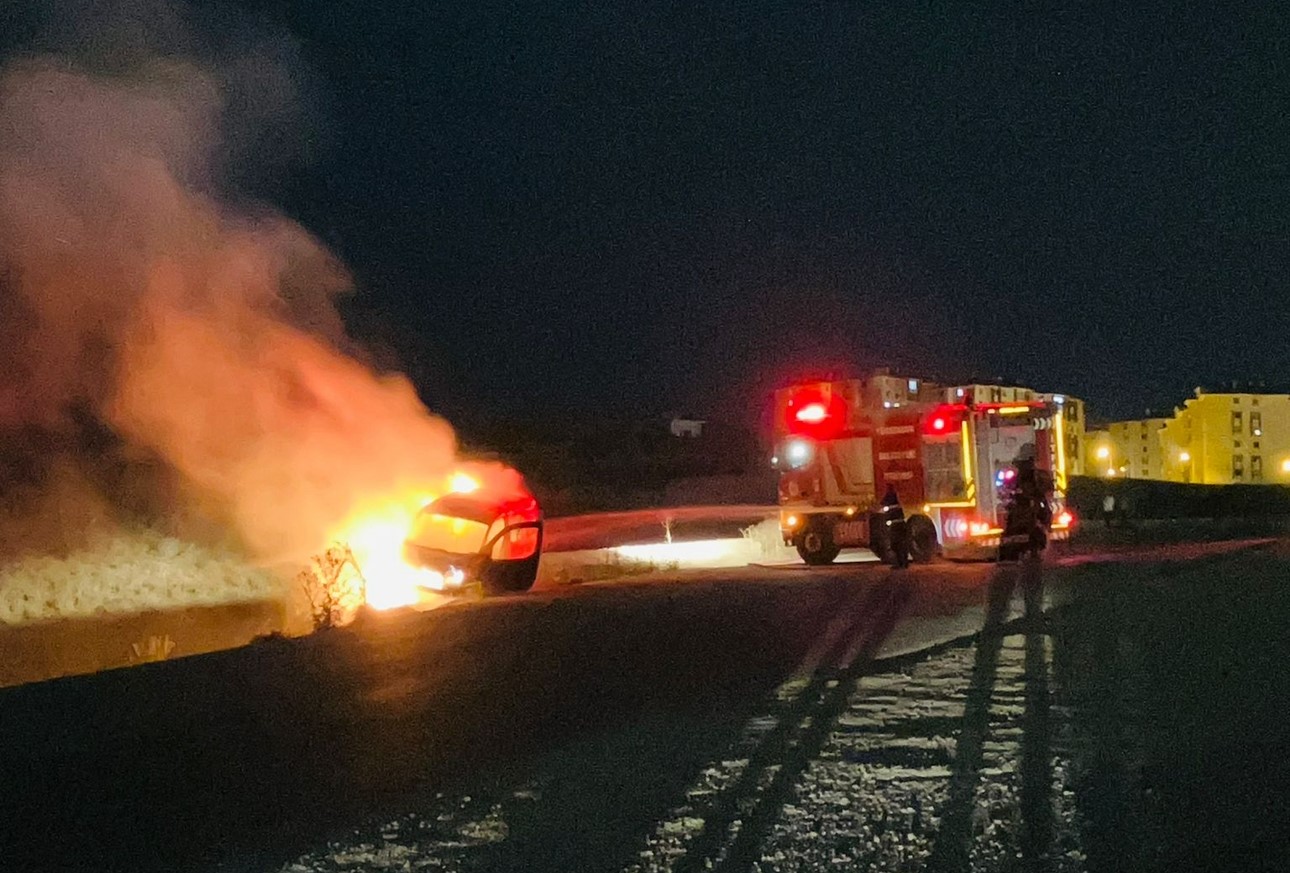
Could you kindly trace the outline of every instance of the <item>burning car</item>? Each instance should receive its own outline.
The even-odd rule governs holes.
[[[403,560],[422,571],[422,586],[439,593],[450,594],[467,591],[477,586],[487,595],[523,592],[531,589],[536,579],[543,541],[543,517],[537,501],[530,493],[500,497],[476,491],[472,493],[451,493],[428,503],[419,513],[403,546]]]

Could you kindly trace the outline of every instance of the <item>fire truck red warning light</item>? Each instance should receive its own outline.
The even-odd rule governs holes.
[[[795,392],[788,403],[785,411],[787,428],[790,433],[820,439],[834,438],[844,430],[847,419],[847,403],[840,395],[822,390],[817,385]]]
[[[930,412],[924,420],[924,433],[933,436],[944,436],[957,433],[961,425],[966,412],[966,406],[952,404],[942,404]]]
[[[822,402],[812,402],[800,408],[796,411],[795,417],[798,422],[810,424],[817,424],[821,423],[828,418],[828,409]]]

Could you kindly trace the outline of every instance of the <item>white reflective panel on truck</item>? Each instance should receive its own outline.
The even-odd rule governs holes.
[[[825,461],[829,468],[825,481],[825,497],[830,502],[845,502],[851,497],[872,495],[874,488],[873,463],[873,441],[869,436],[830,440],[823,444]]]

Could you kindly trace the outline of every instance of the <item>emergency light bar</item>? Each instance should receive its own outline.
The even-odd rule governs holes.
[[[999,403],[984,403],[976,404],[975,408],[991,414],[999,414],[1006,415],[1023,414],[1044,410],[1047,405],[1041,401],[1033,401],[1029,402]]]

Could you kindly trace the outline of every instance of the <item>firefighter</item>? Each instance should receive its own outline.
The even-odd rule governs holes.
[[[1046,473],[1037,467],[1034,444],[1028,443],[1021,447],[1016,460],[1017,474],[1015,488],[1027,499],[1033,502],[1040,522],[1046,527],[1051,523],[1051,511],[1046,494],[1051,490],[1052,484]]]
[[[906,520],[894,483],[888,483],[882,502],[884,520],[888,529],[890,547],[893,555],[893,566],[898,569],[909,567],[909,546]]]
[[[1044,472],[1037,468],[1034,445],[1029,443],[1022,446],[1015,459],[1016,476],[1011,489],[1005,525],[1006,535],[1013,536],[1025,531],[1029,537],[1029,551],[1037,555],[1046,545],[1047,534],[1052,518],[1051,508],[1046,495],[1051,486]]]
[[[1034,448],[1032,444],[1027,443],[1023,445],[1017,453],[1013,461],[1015,473],[1009,489],[1025,497],[1032,497],[1037,491],[1037,484]]]

